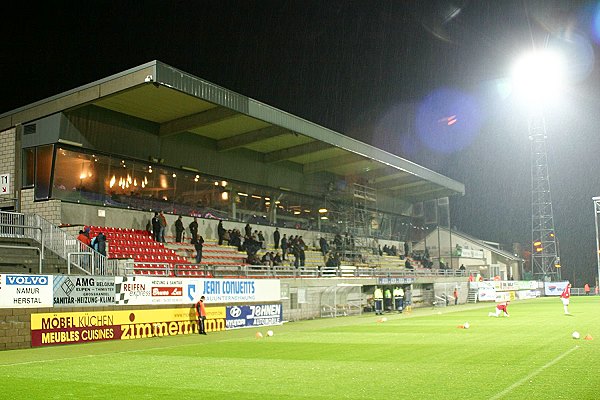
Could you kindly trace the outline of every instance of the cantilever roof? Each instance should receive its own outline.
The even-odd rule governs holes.
[[[301,165],[305,174],[325,171],[341,176],[361,176],[370,187],[411,202],[427,199],[464,194],[464,185],[410,161],[242,95],[218,86],[158,61],[153,61],[100,80],[0,115],[0,130],[29,122],[54,113],[70,110],[90,104],[158,124],[160,136],[169,136],[189,132],[214,141],[218,150],[224,152],[234,149],[244,148],[261,153],[264,163],[275,163],[285,160]]]

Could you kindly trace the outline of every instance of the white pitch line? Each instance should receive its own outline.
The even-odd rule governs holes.
[[[531,378],[537,375],[547,368],[555,364],[575,350],[579,348],[579,346],[575,346],[539,368],[531,373],[495,395],[488,400],[495,400],[499,399],[517,387],[521,385],[527,381]]]

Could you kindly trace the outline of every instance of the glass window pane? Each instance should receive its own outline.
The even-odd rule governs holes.
[[[22,177],[23,187],[33,187],[35,182],[35,148],[28,148],[23,150],[23,158]]]
[[[35,200],[45,200],[49,198],[50,192],[50,182],[52,170],[53,149],[53,145],[48,145],[39,147],[36,150],[36,166],[35,183],[34,196]]]

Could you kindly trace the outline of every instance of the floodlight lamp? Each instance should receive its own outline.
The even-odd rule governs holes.
[[[526,54],[517,60],[512,69],[512,79],[513,91],[522,99],[528,101],[540,101],[556,97],[560,92],[565,80],[565,61],[558,52],[546,49]]]

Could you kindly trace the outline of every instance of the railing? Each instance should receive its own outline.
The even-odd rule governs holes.
[[[234,278],[238,277],[251,278],[311,278],[324,277],[367,278],[403,278],[426,277],[467,277],[466,271],[461,270],[441,270],[424,268],[411,270],[390,268],[343,266],[337,269],[317,268],[296,268],[292,266],[271,266],[242,264],[226,266],[203,263],[199,264],[158,262],[135,261],[131,259],[122,263],[122,269],[114,268],[117,274],[132,275],[151,275],[185,277],[195,277]]]
[[[103,275],[114,275],[116,271],[117,260],[110,260],[103,255],[95,251],[90,247],[82,243],[74,237],[69,235],[48,221],[38,215],[6,212],[0,212],[0,236],[4,237],[23,238],[31,239],[38,242],[42,245],[42,255],[45,248],[48,249],[69,263],[68,267],[69,269],[73,266],[88,274]]]
[[[170,263],[164,262],[136,262],[131,260],[125,262],[122,271],[125,275],[146,275],[150,274],[162,276],[172,276],[172,268]]]

